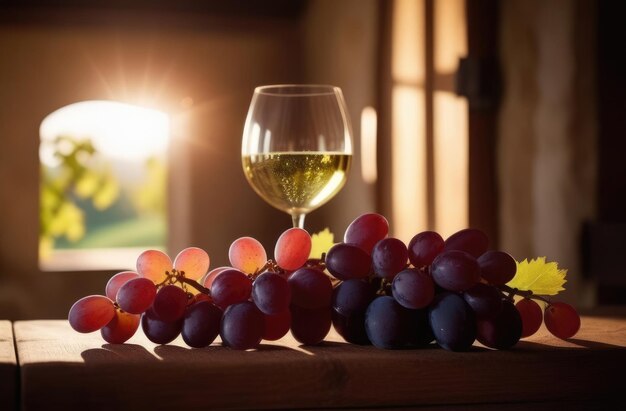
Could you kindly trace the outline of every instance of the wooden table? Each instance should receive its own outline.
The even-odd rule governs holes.
[[[580,333],[572,340],[562,341],[553,337],[542,327],[539,333],[508,351],[492,351],[476,345],[471,352],[456,353],[433,347],[428,349],[392,351],[346,344],[333,330],[323,345],[311,347],[300,346],[290,335],[275,343],[266,343],[257,351],[235,351],[216,344],[204,349],[190,349],[179,339],[167,346],[155,346],[139,331],[126,345],[106,345],[98,333],[83,335],[73,332],[66,321],[18,321],[14,325],[21,380],[21,405],[24,410],[47,409],[129,409],[166,408],[170,409],[331,408],[382,408],[399,407],[433,409],[465,408],[469,405],[497,411],[504,407],[516,409],[600,409],[613,404],[612,409],[626,409],[624,398],[626,361],[626,319],[584,317]]]
[[[15,354],[15,350],[12,326],[11,322],[5,320],[0,322],[0,410],[8,409],[6,410],[15,409],[17,402],[17,362]]]

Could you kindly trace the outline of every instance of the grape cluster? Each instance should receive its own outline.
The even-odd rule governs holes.
[[[360,216],[350,224],[341,243],[335,244],[322,259],[309,259],[312,243],[310,235],[303,229],[293,228],[284,232],[276,241],[273,260],[269,260],[262,244],[254,238],[242,237],[232,242],[228,254],[230,265],[209,270],[210,258],[204,250],[194,247],[183,249],[173,261],[163,252],[148,249],[137,258],[137,271],[118,272],[107,283],[104,296],[92,295],[80,299],[69,310],[69,323],[78,332],[87,333],[100,330],[104,340],[110,343],[125,343],[141,326],[149,341],[165,345],[181,335],[186,344],[195,348],[207,347],[220,335],[223,344],[235,349],[245,350],[258,347],[262,340],[278,340],[289,332],[302,344],[311,345],[323,342],[332,325],[347,342],[390,349],[426,346],[435,340],[440,347],[456,351],[468,350],[476,339],[488,347],[504,349],[515,345],[519,339],[534,334],[544,320],[548,329],[557,337],[569,338],[577,332],[581,322],[574,308],[564,303],[548,303],[544,312],[533,298],[545,299],[505,286],[516,274],[517,264],[512,257],[502,251],[488,251],[488,237],[479,230],[467,229],[458,232],[445,240],[436,232],[426,231],[418,234],[406,245],[398,239],[388,236],[389,224],[380,214],[371,213]],[[514,294],[525,296],[515,306],[512,299]]]

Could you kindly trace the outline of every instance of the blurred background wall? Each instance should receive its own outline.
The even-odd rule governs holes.
[[[88,5],[70,0],[51,3],[0,1],[0,318],[64,318],[71,303],[81,296],[102,293],[112,270],[45,272],[38,265],[39,177],[39,125],[48,114],[65,105],[84,100],[114,100],[157,108],[170,114],[173,123],[170,153],[168,249],[172,255],[187,245],[201,246],[211,254],[213,268],[227,263],[228,245],[239,236],[250,235],[262,241],[271,257],[275,238],[290,225],[289,217],[266,204],[250,189],[241,170],[240,147],[242,130],[253,89],[257,85],[295,82],[333,84],[343,88],[352,121],[356,154],[347,185],[333,200],[307,217],[307,227],[312,233],[329,226],[338,242],[349,222],[361,213],[373,210],[393,215],[391,138],[390,69],[394,7],[403,1],[347,0],[196,2],[93,2]],[[609,85],[597,74],[624,63],[617,49],[605,51],[624,32],[612,18],[621,6],[588,0],[512,1],[469,0],[459,3],[467,9],[468,56],[495,62],[496,70],[481,83],[493,97],[486,105],[469,98],[469,204],[467,224],[484,229],[491,234],[494,248],[500,247],[520,259],[544,255],[570,269],[566,300],[586,307],[598,304],[598,286],[616,290],[606,302],[624,303],[624,269],[598,263],[611,258],[595,256],[590,250],[606,250],[602,243],[620,236],[624,221],[620,213],[598,212],[598,203],[623,205],[624,165],[611,157],[612,169],[603,168],[602,153],[619,153],[624,144],[617,142],[626,129],[619,116],[605,116],[624,107],[624,80],[609,97],[601,98]],[[361,175],[361,112],[367,105],[378,109],[378,182],[365,182]],[[406,40],[418,49],[431,22],[425,21]],[[432,11],[447,0],[416,0],[417,7]],[[414,178],[409,174],[402,179],[407,195],[414,189]],[[610,179],[615,189],[597,192]],[[453,75],[441,80],[453,90]],[[413,230],[432,228],[432,220]],[[489,92],[489,85],[498,85],[498,92]],[[605,271],[613,272],[607,283]]]

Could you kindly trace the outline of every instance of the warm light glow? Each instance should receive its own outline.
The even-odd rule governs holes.
[[[435,33],[434,37],[435,41],[434,48],[434,63],[435,71],[439,73],[454,73],[458,66],[459,58],[467,55],[467,45],[465,15],[465,0],[436,0],[434,4]]]
[[[50,149],[45,143],[61,135],[67,135],[77,138],[90,138],[97,151],[108,157],[126,160],[137,160],[164,153],[167,147],[170,130],[170,120],[168,114],[155,110],[113,101],[86,101],[69,105],[59,109],[47,116],[41,124],[40,133],[42,143],[40,155],[43,163],[50,166],[55,165]]]
[[[434,92],[434,156],[435,198],[435,228],[444,238],[468,226],[468,169],[469,165],[468,138],[468,107],[465,99],[448,92]]]
[[[392,34],[392,76],[394,81],[412,83],[423,84],[425,73],[424,57],[425,53],[424,47],[425,27],[424,20],[425,0],[394,0]]]
[[[361,119],[361,171],[364,182],[371,184],[375,183],[377,180],[377,114],[375,108],[367,106],[362,110]]]
[[[392,206],[393,235],[408,244],[413,235],[427,228],[426,175],[425,122],[425,91],[412,87],[395,86],[393,91],[392,100],[393,109],[392,124]]]

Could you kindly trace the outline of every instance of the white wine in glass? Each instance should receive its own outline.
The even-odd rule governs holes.
[[[305,215],[330,200],[345,184],[352,157],[352,131],[342,93],[338,87],[321,85],[276,85],[255,88],[244,130],[242,144],[242,159],[244,172],[253,189],[269,204],[291,215],[293,226],[303,228]]]

